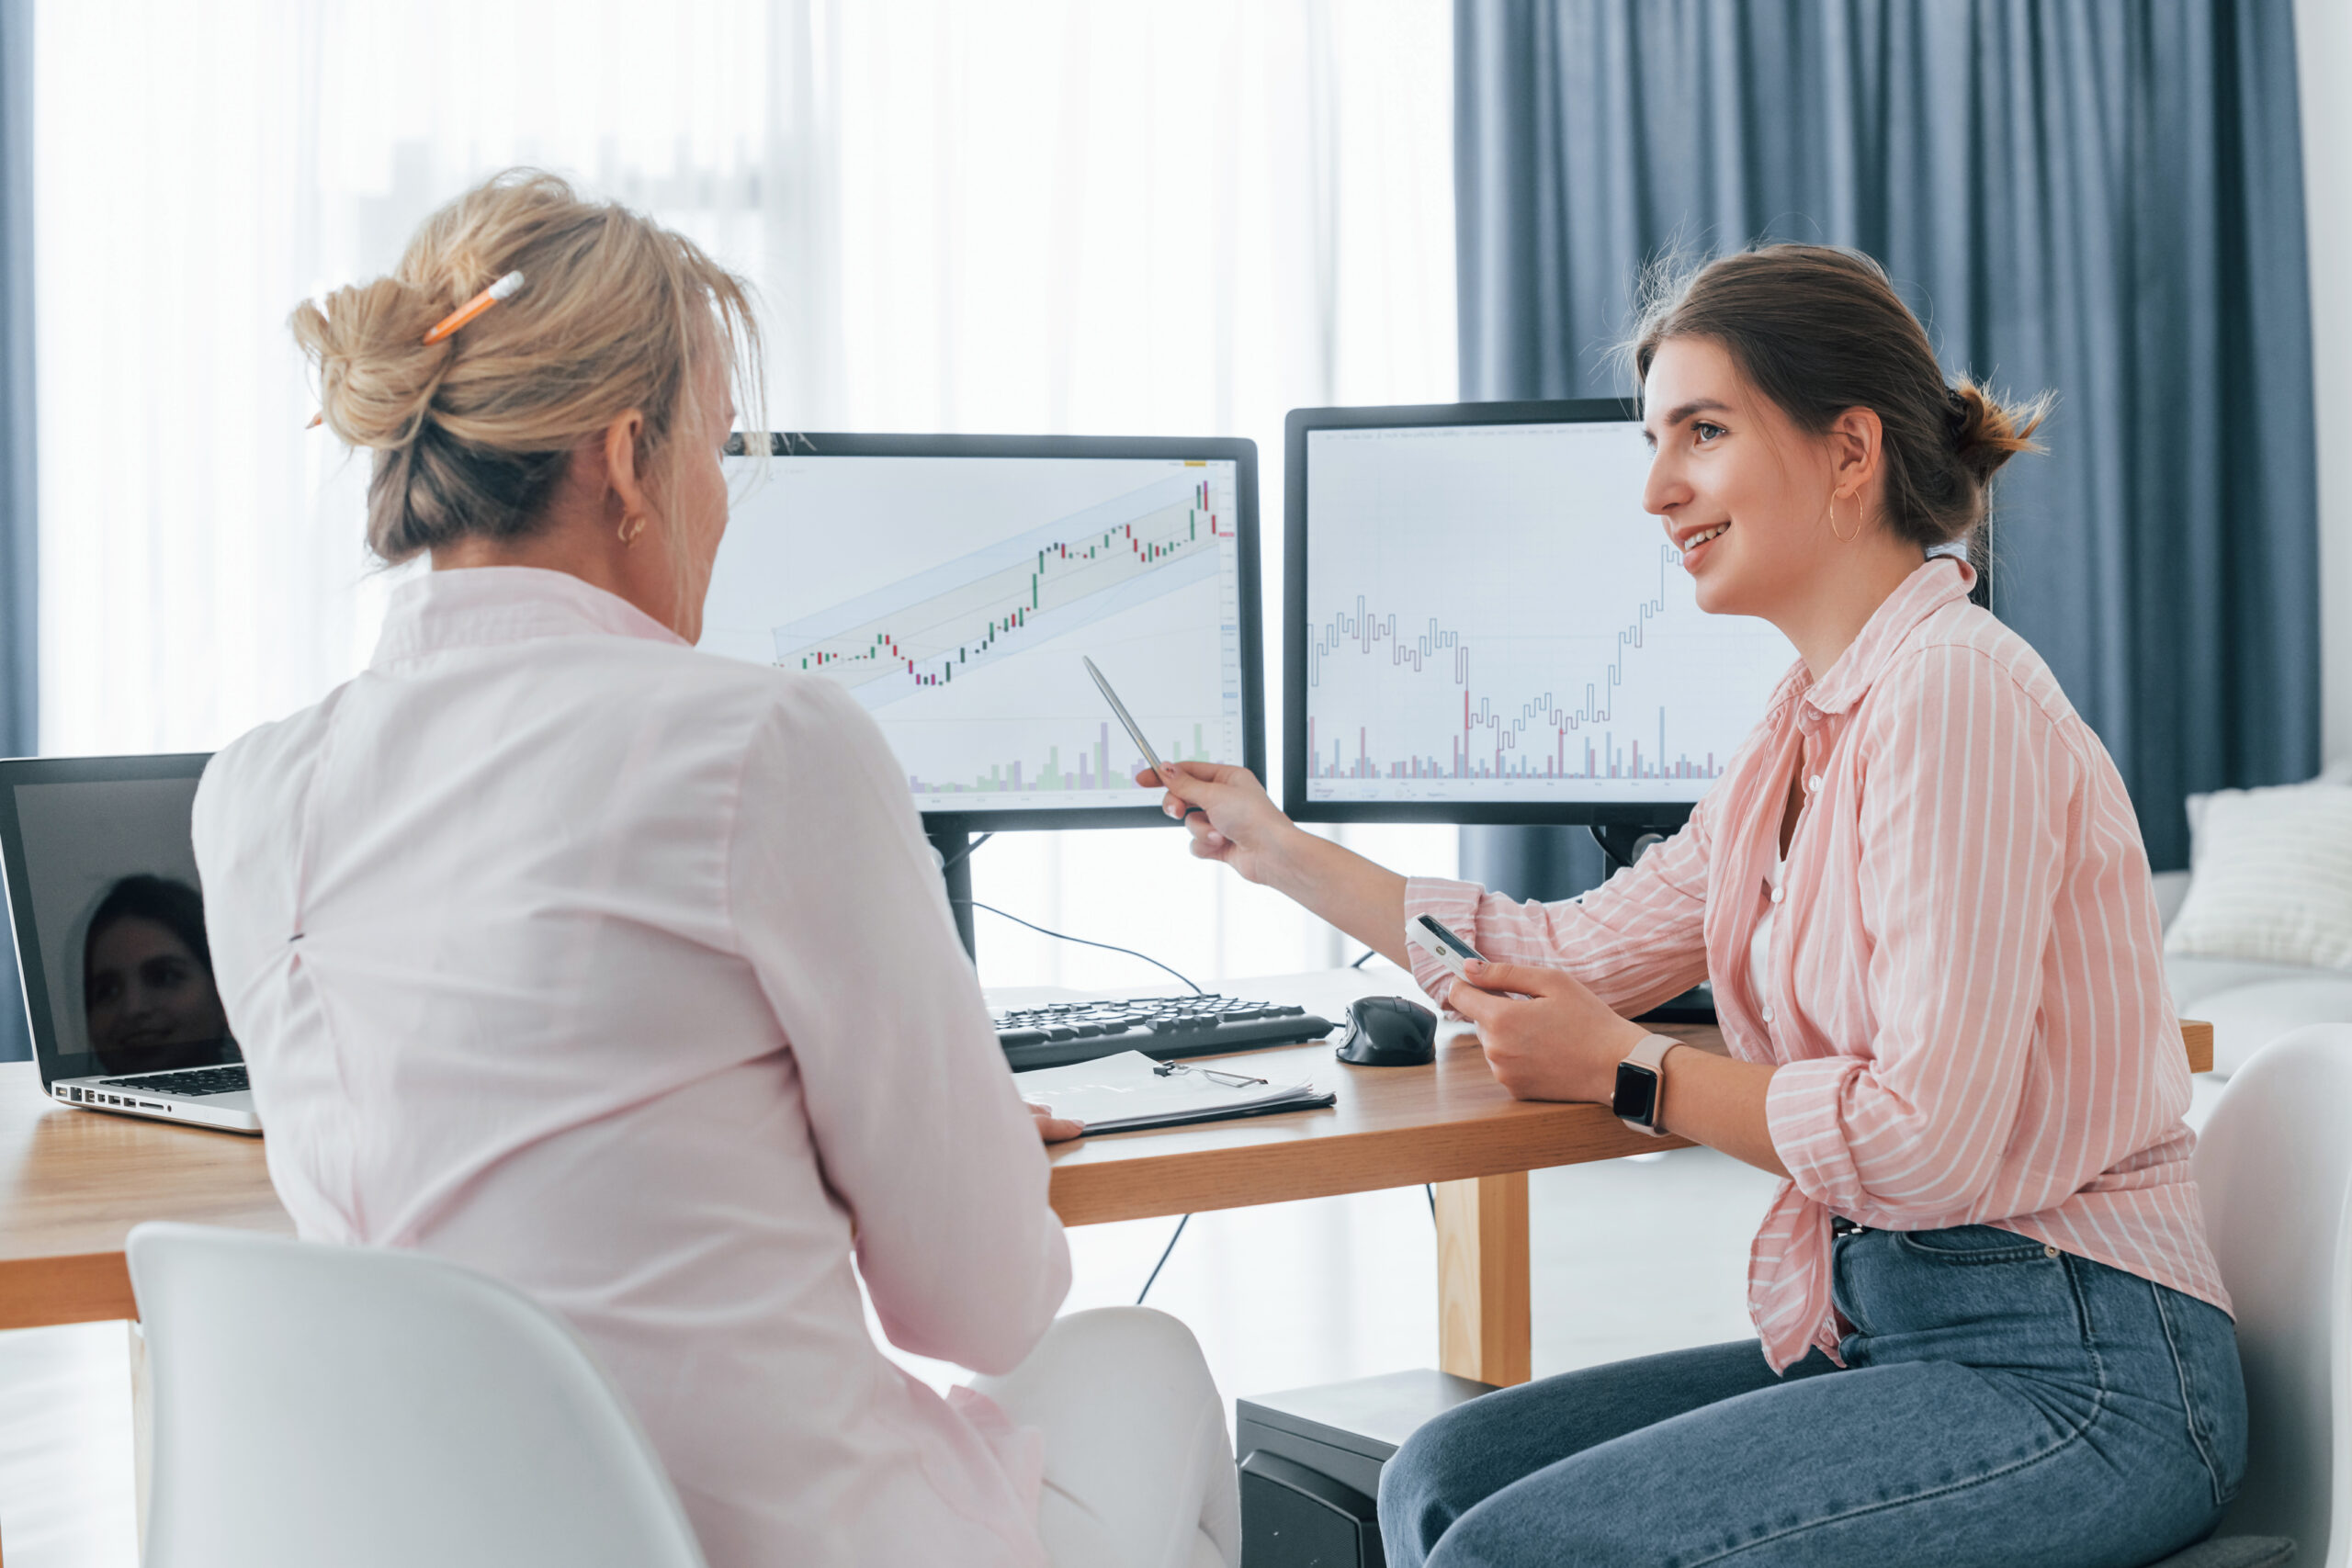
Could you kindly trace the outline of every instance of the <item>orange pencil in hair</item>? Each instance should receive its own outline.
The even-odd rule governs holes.
[[[501,277],[437,322],[425,335],[424,343],[429,345],[444,340],[478,317],[496,303],[510,297],[524,285],[524,275],[519,271],[513,271]]]
[[[525,284],[524,275],[518,270],[504,275],[433,326],[423,340],[429,346],[448,337],[500,301],[512,297]],[[315,415],[305,429],[316,428],[324,422],[322,411]]]

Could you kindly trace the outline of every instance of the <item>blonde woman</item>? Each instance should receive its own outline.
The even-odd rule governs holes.
[[[1402,964],[1408,915],[1430,912],[1492,958],[1461,986],[1425,960],[1417,978],[1476,1022],[1496,1077],[1521,1099],[1611,1102],[1621,1063],[1657,1088],[1653,1128],[1706,1144],[1784,1179],[1752,1248],[1748,1299],[1758,1337],[1577,1371],[1470,1401],[1416,1433],[1384,1471],[1379,1506],[1388,1562],[1401,1568],[1681,1562],[1734,1568],[2056,1563],[2135,1568],[2209,1533],[2242,1483],[2247,1421],[2229,1302],[2208,1244],[2190,1163],[2189,1078],[2165,981],[2153,886],[2132,807],[2110,760],[2030,647],[1968,599],[1972,569],[1933,550],[1973,537],[1993,473],[2028,444],[2035,421],[1942,374],[1925,333],[1871,260],[1842,250],[1783,244],[1717,259],[1656,301],[1634,346],[1654,463],[1643,502],[1680,550],[1702,611],[1770,618],[1802,656],[1684,830],[1580,900],[1521,905],[1464,883],[1405,878],[1295,829],[1242,769],[1170,766],[1169,813],[1189,818],[1195,851],[1280,889]],[[1627,1018],[1711,976],[1729,1055],[1678,1047]]]
[[[728,513],[719,454],[736,417],[730,385],[757,386],[757,341],[745,288],[688,241],[545,175],[518,171],[469,192],[424,223],[392,275],[297,310],[292,328],[319,369],[328,429],[373,457],[367,541],[388,564],[429,556],[432,569],[398,589],[370,667],[314,707],[243,737],[212,761],[195,808],[213,954],[227,1014],[250,1060],[274,1184],[307,1239],[418,1248],[479,1267],[529,1290],[582,1332],[652,1435],[714,1568],[930,1563],[1193,1566],[1236,1557],[1235,1487],[1219,1404],[1192,1338],[1169,1317],[1129,1310],[1053,1320],[1069,1274],[1039,1141],[1077,1132],[1031,1116],[1017,1099],[898,770],[875,726],[837,686],[695,652],[703,597]],[[860,1276],[884,1330],[904,1349],[1006,1375],[943,1401],[877,1352],[861,1309]],[[433,329],[493,280],[520,271],[522,288],[445,336]]]

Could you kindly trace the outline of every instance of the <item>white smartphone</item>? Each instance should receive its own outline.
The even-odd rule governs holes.
[[[1483,955],[1451,930],[1432,917],[1422,913],[1408,921],[1408,941],[1432,956],[1459,979],[1467,980],[1465,962],[1474,958],[1485,963]]]

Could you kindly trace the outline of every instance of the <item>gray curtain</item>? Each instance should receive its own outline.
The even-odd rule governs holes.
[[[37,599],[32,315],[31,167],[32,0],[0,0],[0,755],[30,755],[37,749]],[[0,940],[0,1061],[28,1058],[29,1045],[11,940]]]
[[[1784,239],[1856,246],[1881,259],[1928,327],[1945,364],[2016,393],[2057,392],[2047,457],[2017,459],[2001,477],[1994,534],[1994,609],[2039,649],[2118,762],[2158,869],[2187,863],[2182,797],[2190,791],[2299,780],[2317,771],[2320,736],[2314,446],[2292,7],[2279,0],[1457,0],[1455,144],[1462,397],[1471,399],[1619,395],[1627,389],[1607,355],[1628,324],[1635,277],[1655,258]],[[1509,863],[1510,852],[1480,847],[1481,864]]]

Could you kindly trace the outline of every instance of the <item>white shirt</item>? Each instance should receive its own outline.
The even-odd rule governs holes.
[[[249,734],[213,759],[196,801],[195,837],[215,964],[232,1024],[250,1061],[274,1184],[305,1239],[418,1248],[485,1269],[531,1292],[576,1325],[628,1398],[663,1458],[713,1566],[1043,1563],[1035,1531],[1037,1445],[967,1390],[948,1404],[884,1359],[865,1330],[852,1254],[886,1331],[907,1350],[991,1372],[1010,1370],[1042,1335],[1069,1282],[1066,1241],[1046,1203],[1047,1161],[1010,1079],[898,766],[870,718],[835,684],[699,653],[625,602],[563,573],[498,568],[431,573],[398,591],[371,667],[312,708]]]
[[[1785,891],[1786,858],[1775,858],[1768,874],[1768,900],[1751,936],[1747,974],[1753,993],[1749,1001],[1761,1021],[1768,1025],[1775,1023],[1781,1002],[1771,959],[1777,919]]]

